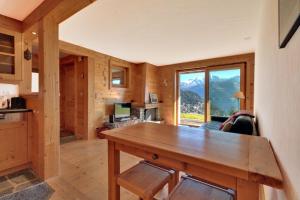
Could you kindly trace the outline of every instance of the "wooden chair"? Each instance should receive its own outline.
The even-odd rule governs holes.
[[[153,200],[154,196],[168,183],[169,187],[169,193],[173,189],[176,184],[176,178],[175,171],[166,169],[145,161],[141,161],[141,162],[129,169],[122,173],[118,176],[117,183],[122,187],[137,195],[144,200]]]
[[[181,179],[180,183],[176,186],[167,199],[168,200],[221,200],[233,200],[235,199],[233,190],[226,190],[200,181],[188,176],[182,176]]]

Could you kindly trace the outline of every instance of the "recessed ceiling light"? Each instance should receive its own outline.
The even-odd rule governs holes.
[[[37,35],[37,33],[36,32],[32,32],[33,35]]]

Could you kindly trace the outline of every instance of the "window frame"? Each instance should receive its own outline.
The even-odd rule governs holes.
[[[246,108],[246,101],[247,97],[246,88],[246,64],[243,62],[239,63],[237,63],[221,65],[208,66],[200,67],[193,68],[180,70],[176,70],[176,91],[175,112],[175,121],[177,125],[179,125],[180,119],[179,120],[180,114],[179,106],[180,100],[179,102],[180,94],[180,89],[179,85],[180,81],[180,73],[190,73],[199,71],[205,73],[205,106],[204,123],[210,121],[210,114],[209,87],[209,76],[210,71],[226,70],[235,69],[240,69],[240,91],[242,91],[245,95],[245,99],[241,99],[240,102],[240,109],[242,110]]]

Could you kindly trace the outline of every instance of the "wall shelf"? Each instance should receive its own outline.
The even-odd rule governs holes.
[[[21,63],[22,56],[21,55],[21,51],[22,47],[21,46],[22,42],[21,37],[21,33],[5,30],[0,28],[0,78],[4,80],[12,81],[21,80],[22,76],[21,75],[22,68]]]

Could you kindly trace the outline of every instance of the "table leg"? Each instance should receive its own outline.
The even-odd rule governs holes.
[[[108,192],[108,196],[109,200],[120,200],[120,187],[117,183],[117,177],[120,173],[120,153],[115,147],[115,143],[110,141],[108,143],[108,185],[109,189]]]
[[[168,184],[168,192],[171,193],[172,191],[178,183],[179,179],[179,171],[176,170],[172,176],[171,179]]]
[[[240,200],[259,200],[259,184],[244,180],[240,179],[237,179],[237,198],[235,199]]]

